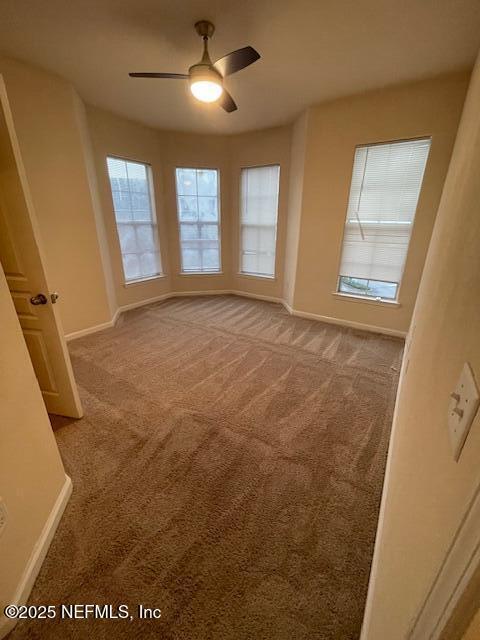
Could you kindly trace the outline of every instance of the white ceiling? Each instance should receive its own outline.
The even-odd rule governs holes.
[[[202,132],[232,133],[287,123],[308,105],[339,96],[472,66],[480,41],[480,0],[234,0],[0,0],[0,51],[53,71],[71,81],[86,101],[138,121],[160,128]],[[250,44],[261,53],[261,60],[228,79],[226,85],[239,105],[238,112],[227,114],[216,106],[200,104],[187,93],[187,84],[181,81],[130,79],[128,71],[162,71],[183,73],[201,57],[201,41],[193,29],[194,22],[204,18],[212,20],[218,28],[211,44],[212,59],[217,59],[232,50]]]

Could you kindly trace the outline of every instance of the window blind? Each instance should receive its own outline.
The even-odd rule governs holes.
[[[110,157],[106,159],[110,182],[117,229],[121,251],[125,281],[130,282],[156,276],[162,272],[157,226],[150,176],[150,167],[146,164]]]
[[[345,226],[340,271],[340,277],[356,278],[397,283],[401,280],[431,141],[427,139],[415,140],[365,146],[356,148]]]
[[[218,195],[218,171],[213,169],[177,168],[176,173],[177,205],[177,211],[179,226],[181,262],[181,270],[185,273],[206,273],[217,272],[221,270],[220,249],[220,239]]]
[[[273,277],[275,273],[276,238],[278,207],[279,179],[280,166],[270,166],[254,167],[242,169],[241,178],[240,228],[240,269],[242,273],[259,276]]]

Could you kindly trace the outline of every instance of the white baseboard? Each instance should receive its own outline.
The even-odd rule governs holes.
[[[232,290],[228,293],[235,295],[248,298],[261,300],[284,305],[283,299],[276,297],[269,296],[258,294],[242,291],[236,290]]]
[[[114,327],[114,320],[112,319],[111,321],[96,325],[80,330],[66,334],[65,335],[65,340],[68,342],[72,340],[110,328]],[[115,320],[118,316],[118,309],[114,316]]]
[[[65,337],[67,341],[82,337],[114,326],[120,314],[126,311],[169,299],[179,297],[207,296],[212,295],[234,295],[276,303],[282,304],[291,315],[308,319],[366,331],[398,337],[406,338],[407,332],[350,321],[301,311],[293,308],[284,300],[280,298],[236,290],[202,290],[196,291],[192,291],[173,291],[154,297],[129,304],[120,306],[115,313],[111,321],[106,323],[68,334]]]
[[[115,326],[118,319],[121,313],[121,312],[120,308],[117,308],[112,318],[112,326]]]
[[[173,295],[170,293],[166,293],[161,295],[150,298],[132,303],[125,305],[119,307],[114,315],[112,322],[114,324],[122,313],[130,310],[151,304],[165,300],[171,297]]]
[[[480,565],[480,542],[479,538],[480,524],[480,489],[477,490],[467,509],[429,592],[415,620],[408,638],[412,640],[439,640],[449,620],[460,601],[474,575],[478,572]]]
[[[202,290],[198,291],[192,290],[194,291],[177,291],[169,293],[168,298],[181,297],[203,296],[216,295],[228,295],[234,293],[230,290]]]
[[[366,324],[333,317],[319,315],[294,309],[284,302],[282,302],[291,315],[304,318],[356,329],[396,337],[405,338],[408,332],[393,329]]]
[[[64,484],[49,515],[42,531],[35,545],[16,590],[10,601],[5,604],[12,604],[16,606],[20,606],[26,604],[31,591],[46,555],[54,535],[69,499],[72,492],[72,482],[69,476],[66,475]],[[13,628],[17,624],[17,619],[7,619],[3,612],[0,614],[0,639],[5,637]]]
[[[283,305],[290,315],[294,315],[294,311],[292,307],[286,301],[282,301],[282,303]]]
[[[393,415],[391,432],[387,456],[379,515],[378,519],[374,550],[370,571],[369,581],[366,601],[360,636],[359,640],[368,640],[370,632],[370,627],[374,604],[375,593],[377,588],[377,579],[379,571],[380,561],[380,541],[382,540],[385,526],[385,517],[386,511],[391,495],[390,482],[393,453],[396,449],[397,429],[398,401],[402,388],[406,365],[406,360],[404,356],[402,363],[397,389]]]

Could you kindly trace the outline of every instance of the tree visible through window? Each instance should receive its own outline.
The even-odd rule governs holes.
[[[176,168],[177,211],[180,239],[181,269],[182,273],[204,273],[219,272],[221,268],[220,249],[220,230],[218,174],[217,169]]]
[[[116,224],[122,257],[124,276],[127,283],[159,275],[162,271],[156,217],[153,202],[153,190],[151,185],[150,168],[147,164],[110,157],[107,160]]]
[[[338,285],[338,292],[346,294],[388,300],[397,300],[425,169],[431,142],[428,138],[407,141],[363,146],[356,148],[345,227]]]

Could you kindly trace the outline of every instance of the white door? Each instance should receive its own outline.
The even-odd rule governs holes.
[[[4,80],[0,78],[0,258],[36,375],[47,409],[51,413],[78,418],[82,416],[82,409],[54,298],[48,286],[35,217],[9,105]]]

